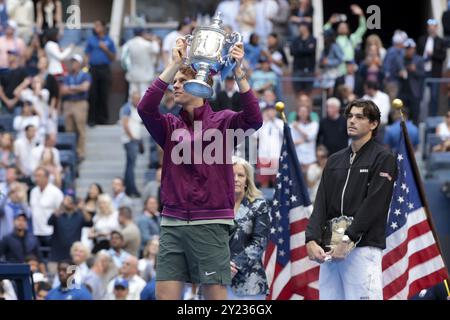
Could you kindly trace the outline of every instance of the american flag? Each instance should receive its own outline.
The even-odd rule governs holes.
[[[264,255],[263,262],[266,273],[270,291],[267,300],[310,299],[319,299],[318,288],[319,265],[308,258],[305,243],[305,230],[312,211],[312,207],[302,174],[289,128],[285,123],[284,128],[284,138],[279,161],[279,171],[277,175],[273,204],[270,215],[271,226],[268,244]]]
[[[413,152],[408,137],[406,128],[402,122],[402,132],[397,153],[398,177],[395,183],[386,228],[386,248],[383,253],[382,267],[383,271],[383,289],[384,299],[408,299],[422,290],[433,286],[449,277],[434,237],[426,212],[426,200],[421,197],[419,186],[420,180]]]

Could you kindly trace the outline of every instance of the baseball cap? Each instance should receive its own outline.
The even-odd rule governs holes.
[[[81,64],[83,63],[83,59],[81,55],[79,54],[74,54],[73,56],[72,54],[71,60],[73,60],[77,61]]]
[[[404,43],[404,46],[407,48],[414,48],[416,47],[416,43],[415,42],[412,38],[408,38]]]
[[[427,22],[428,25],[438,25],[438,21],[436,19],[430,18],[432,19],[428,19]]]
[[[407,39],[408,37],[406,33],[406,32],[400,30],[396,30],[394,33],[392,40],[393,43],[396,44],[400,44],[404,43]]]
[[[128,280],[120,278],[119,278],[115,280],[114,284],[114,288],[121,287],[124,289],[128,289],[129,285],[129,284]]]
[[[76,197],[75,192],[71,189],[67,189],[64,193],[65,196],[67,196],[71,197],[74,202],[76,202]]]

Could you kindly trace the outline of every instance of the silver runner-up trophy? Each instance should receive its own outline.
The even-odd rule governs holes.
[[[188,47],[187,62],[197,73],[195,79],[184,82],[184,90],[192,95],[204,98],[210,98],[213,94],[213,88],[207,84],[208,75],[220,72],[223,80],[231,69],[234,63],[228,55],[228,49],[237,42],[242,42],[242,37],[239,33],[235,32],[227,34],[222,28],[221,12],[218,12],[212,19],[212,24],[208,26],[201,26],[196,28],[192,35],[187,35],[186,39]]]

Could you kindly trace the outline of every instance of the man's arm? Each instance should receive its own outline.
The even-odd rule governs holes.
[[[354,218],[353,222],[346,231],[346,233],[354,243],[355,242],[360,239],[371,227],[376,219],[386,219],[386,215],[388,211],[392,195],[394,181],[396,180],[397,174],[397,169],[395,157],[389,153],[384,153],[376,162],[365,200],[364,200]]]

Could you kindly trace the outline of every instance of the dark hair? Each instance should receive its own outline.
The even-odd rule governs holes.
[[[103,194],[103,190],[100,184],[96,183],[92,183],[89,187],[89,190],[91,186],[94,185],[98,188],[99,192],[99,196],[101,194]],[[88,191],[85,198],[85,202],[89,201],[90,200],[89,195],[89,191]]]
[[[25,127],[25,132],[26,132],[31,128],[36,128],[34,125],[30,124]]]
[[[36,284],[37,288],[36,292],[38,292],[42,290],[46,291],[50,291],[52,289],[49,283],[45,281],[41,281]]]
[[[67,264],[69,266],[74,265],[74,262],[72,260],[68,259],[66,259],[59,261],[57,264],[58,268],[63,264]]]
[[[119,236],[123,241],[124,239],[123,234],[120,232],[116,230],[113,230],[110,234],[111,239],[114,234],[115,234]]]
[[[377,90],[379,89],[379,86],[377,82],[372,80],[369,80],[365,82],[365,85],[368,89]]]
[[[257,38],[259,41],[259,35],[256,33],[252,33],[249,38],[249,43],[253,45],[255,45],[258,43],[256,42],[255,42]]]
[[[128,219],[132,219],[132,211],[130,207],[126,206],[123,206],[119,208],[119,214],[124,216]]]
[[[49,28],[45,33],[45,42],[47,43],[49,41],[58,42],[59,29],[55,28]]]
[[[179,70],[179,72],[193,79],[194,79],[197,73],[196,71],[191,68],[191,67],[186,65],[182,65]],[[209,74],[207,81],[207,82],[211,87],[213,84],[213,80],[211,76]]]
[[[27,263],[31,261],[39,261],[39,260],[36,255],[32,254],[30,254],[25,257],[25,262]]]
[[[381,115],[380,111],[378,107],[373,101],[369,100],[358,99],[360,100],[355,100],[349,103],[346,108],[343,114],[347,117],[353,107],[359,108],[363,108],[363,115],[368,118],[370,122],[374,122],[377,121],[377,126],[372,132],[372,137],[373,139],[376,135],[380,124]]]

